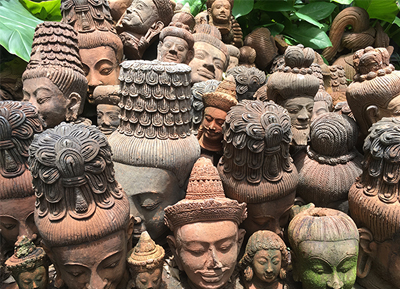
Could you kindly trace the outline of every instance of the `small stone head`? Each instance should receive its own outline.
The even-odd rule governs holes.
[[[219,24],[225,24],[230,22],[231,21],[232,11],[234,3],[234,0],[207,0],[206,4],[207,6],[207,12],[210,18],[212,18],[212,23]]]
[[[86,96],[87,85],[87,81],[83,72],[81,60],[79,54],[77,33],[74,31],[73,27],[65,23],[53,22],[45,22],[40,24],[36,27],[30,60],[26,69],[22,76],[23,85],[24,101],[28,101],[38,108],[38,111],[44,122],[46,127],[51,128],[57,125],[63,121],[74,121],[82,111]]]
[[[25,236],[20,236],[15,247],[14,255],[12,256],[5,262],[7,269],[11,271],[13,276],[17,283],[19,289],[29,289],[33,288],[42,289],[48,289],[48,269],[50,262],[43,248],[35,246],[33,242]]]
[[[280,281],[286,278],[286,272],[289,261],[289,253],[283,240],[276,234],[270,231],[258,231],[252,234],[247,243],[244,255],[238,264],[243,271],[244,279],[249,285],[253,283],[252,280],[257,280],[257,284],[267,283],[264,285],[271,285]]]
[[[300,213],[293,218],[289,225],[288,232],[289,239],[292,251],[293,269],[293,276],[296,281],[301,281],[303,289],[321,289],[326,288],[351,289],[355,282],[357,265],[359,233],[357,227],[352,219],[344,213],[336,210],[325,208],[310,208]]]

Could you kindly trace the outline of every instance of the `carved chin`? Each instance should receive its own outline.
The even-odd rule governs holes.
[[[305,127],[307,128],[301,129],[297,129],[296,127],[292,126],[291,128],[293,135],[292,144],[298,146],[308,145],[307,144],[309,139],[310,127],[310,126]]]

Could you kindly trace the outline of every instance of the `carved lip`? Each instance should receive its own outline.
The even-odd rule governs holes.
[[[178,57],[173,55],[169,53],[164,57],[167,59],[173,61],[178,61]]]
[[[297,129],[301,130],[308,129],[309,125],[307,124],[308,125],[303,125],[295,124],[291,126],[295,127]]]
[[[215,77],[215,73],[212,72],[207,69],[203,68],[199,68],[198,67],[197,72],[199,75],[204,77],[208,79],[214,79]]]
[[[214,283],[218,282],[222,279],[223,275],[221,271],[220,275],[215,272],[203,272],[199,274],[201,274],[201,277],[205,282],[210,283]]]

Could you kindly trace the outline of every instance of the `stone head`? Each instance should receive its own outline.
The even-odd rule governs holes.
[[[129,269],[132,277],[132,283],[135,287],[133,288],[143,289],[152,288],[157,289],[161,287],[162,281],[162,276],[163,264],[165,253],[164,249],[153,241],[147,231],[144,231],[141,235],[139,240],[135,247],[129,252],[127,260]]]
[[[286,278],[286,272],[289,262],[289,253],[283,240],[276,233],[269,231],[258,231],[252,234],[247,243],[244,255],[239,262],[239,266],[243,272],[246,283],[251,284],[265,284],[272,285],[273,283],[277,283],[281,280]],[[254,288],[262,288],[257,286]]]
[[[27,164],[29,154],[28,149],[33,139],[35,134],[43,131],[43,125],[38,115],[38,111],[32,104],[28,103],[13,101],[0,101],[0,188],[0,226],[1,236],[5,250],[13,249],[14,245],[18,238],[24,235],[38,243],[38,232],[35,224],[33,215],[35,207],[35,195],[32,186],[32,177]]]
[[[207,12],[209,16],[209,18],[212,18],[212,23],[219,24],[225,24],[230,22],[231,21],[232,11],[234,3],[234,0],[207,0],[206,4],[207,6]]]
[[[28,101],[37,107],[39,114],[43,120],[46,127],[51,128],[57,125],[63,121],[74,121],[82,111],[86,96],[87,82],[82,69],[82,63],[79,54],[77,33],[74,31],[73,27],[65,23],[51,22],[45,22],[40,24],[36,27],[30,60],[26,69],[22,76],[23,85],[24,101]]]
[[[184,24],[179,22],[175,22],[166,27],[161,31],[159,39],[158,50],[158,60],[165,62],[171,62],[188,64],[193,58],[194,54],[194,39],[192,34],[191,34],[188,26]]]
[[[363,286],[372,286],[376,288],[397,288],[400,281],[398,271],[400,267],[399,244],[400,228],[399,230],[400,210],[398,187],[399,183],[398,171],[399,163],[399,153],[398,148],[400,141],[400,121],[396,118],[383,118],[370,128],[369,133],[364,142],[364,153],[363,172],[350,189],[349,194],[349,207],[351,215],[359,228],[360,236],[360,249],[357,272],[358,282]]]
[[[221,40],[221,34],[217,27],[206,24],[201,24],[196,29],[196,33],[193,34],[194,40],[194,57],[188,65],[192,68],[191,79],[192,83],[214,79],[221,81],[222,79],[222,73],[225,71],[229,61],[229,55],[225,44]]]
[[[323,288],[352,289],[355,282],[356,274],[359,236],[357,227],[352,219],[344,213],[336,210],[325,208],[310,208],[300,213],[293,218],[289,225],[288,232],[293,263],[293,276],[295,280],[302,282],[302,288],[312,289]]]
[[[121,100],[119,104],[121,108],[120,124],[118,129],[109,138],[113,153],[117,178],[126,190],[130,201],[131,213],[136,219],[134,238],[139,238],[142,231],[147,230],[151,237],[158,243],[169,230],[163,223],[164,209],[167,205],[172,205],[184,197],[188,179],[192,166],[200,154],[200,147],[195,136],[190,134],[190,109],[191,105],[190,82],[190,67],[184,64],[137,60],[139,61],[127,61],[122,64],[120,92]]]
[[[185,272],[192,287],[205,289],[220,288],[227,284],[235,268],[237,258],[245,233],[243,229],[239,229],[238,225],[246,218],[246,205],[225,197],[220,179],[217,171],[210,159],[200,158],[195,164],[192,171],[185,199],[165,209],[165,222],[174,234],[168,237],[168,242],[177,262],[179,269]]]
[[[232,45],[226,45],[228,50],[229,56],[229,64],[226,70],[228,71],[230,69],[235,67],[239,65],[240,51],[236,46]]]
[[[29,289],[33,288],[42,289],[47,289],[49,279],[48,276],[48,269],[50,262],[43,248],[35,246],[33,242],[25,236],[20,236],[15,247],[14,255],[9,258],[6,262],[7,269],[10,270],[20,289]]]
[[[227,70],[227,75],[233,75],[235,79],[236,83],[236,90],[238,101],[245,99],[252,100],[255,93],[258,89],[266,83],[266,76],[264,72],[254,67],[248,67],[240,65],[229,70]]]
[[[247,237],[259,230],[269,230],[282,235],[282,227],[287,227],[290,208],[293,207],[296,188],[298,183],[298,174],[289,153],[289,146],[292,137],[290,125],[290,119],[287,111],[277,104],[270,102],[243,100],[229,111],[223,127],[224,134],[223,143],[223,150],[224,154],[219,163],[218,168],[226,195],[231,198],[242,202],[246,202],[248,207],[248,217],[241,226],[246,230]]]
[[[368,47],[356,52],[353,57],[357,73],[354,77],[354,81],[350,84],[346,91],[347,101],[360,127],[361,132],[364,136],[368,135],[368,130],[372,124],[384,117],[399,117],[400,95],[399,85],[400,81],[400,72],[394,70],[394,66],[389,63],[389,54],[385,48],[376,48]]]
[[[304,48],[300,46],[289,46],[286,50],[284,55],[285,61],[285,66],[279,67],[279,69],[270,76],[265,87],[261,87],[255,94],[255,98],[262,100],[273,100],[278,104],[286,108],[291,118],[294,145],[306,145],[308,138],[314,103],[314,98],[319,88],[319,79],[313,75],[313,71],[310,67],[314,59],[314,50],[310,48]]]
[[[62,279],[69,288],[117,288],[122,287],[127,273],[124,260],[128,252],[133,226],[129,213],[129,202],[126,194],[115,180],[110,147],[105,136],[95,126],[75,125],[63,123],[53,129],[48,129],[34,140],[31,145],[29,163],[33,178],[32,182],[37,196],[35,215],[35,222],[43,239],[44,249],[55,266],[58,278]]]
[[[198,135],[199,142],[201,147],[211,151],[222,151],[222,126],[225,120],[227,113],[231,107],[237,104],[236,96],[235,83],[233,77],[228,77],[220,83],[214,92],[208,92],[203,94],[204,112],[202,123],[200,127],[200,132]]]

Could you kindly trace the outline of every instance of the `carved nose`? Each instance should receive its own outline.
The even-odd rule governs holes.
[[[219,269],[217,268],[222,268],[222,264],[219,260],[214,249],[210,249],[209,252],[209,258],[207,266],[208,268]]]
[[[337,289],[341,289],[343,287],[343,283],[340,279],[337,273],[338,272],[334,272],[334,273],[330,280],[328,280],[327,284],[328,288]]]
[[[92,272],[90,279],[90,283],[89,284],[88,289],[103,289],[106,287],[108,280],[106,279],[102,280],[102,278],[96,273],[98,272]]]
[[[215,68],[213,64],[206,63],[202,65],[207,69],[212,72],[215,72]]]

